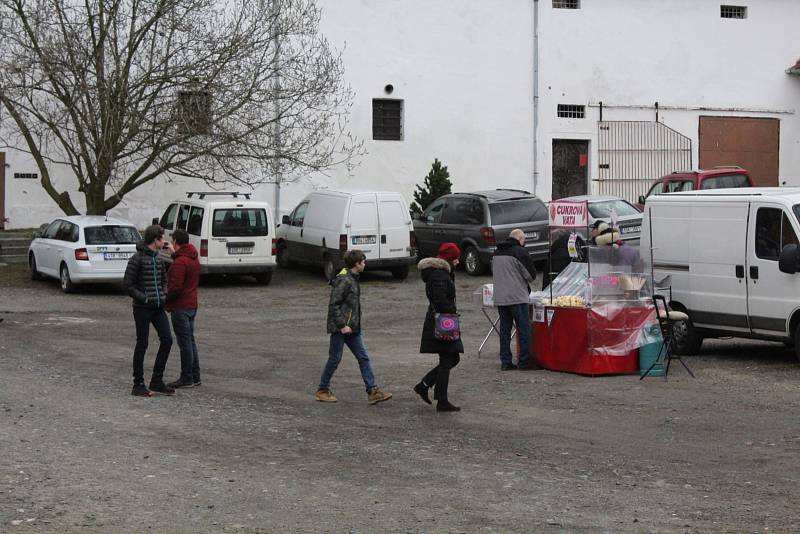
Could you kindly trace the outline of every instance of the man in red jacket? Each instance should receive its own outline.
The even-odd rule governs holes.
[[[174,388],[180,388],[197,386],[201,384],[198,353],[194,335],[194,323],[198,305],[197,296],[200,274],[200,265],[196,248],[189,241],[189,235],[185,230],[177,229],[172,234],[173,243],[172,264],[168,272],[168,288],[166,300],[166,309],[170,312],[174,332],[180,349],[181,361],[181,374],[178,380],[168,385]]]

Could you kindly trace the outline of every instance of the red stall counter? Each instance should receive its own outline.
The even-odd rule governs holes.
[[[545,307],[542,322],[532,322],[532,334],[531,353],[536,362],[546,369],[589,375],[633,374],[639,372],[638,351],[639,333],[643,327],[657,321],[652,303],[639,305],[626,305],[610,304],[589,308]]]

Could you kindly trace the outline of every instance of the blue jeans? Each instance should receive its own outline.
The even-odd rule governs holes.
[[[530,364],[529,347],[530,333],[529,304],[514,304],[516,305],[498,306],[499,317],[500,357],[502,365],[512,365],[512,354],[510,346],[511,340],[512,324],[516,324],[518,338],[520,343],[519,364],[523,366]]]
[[[196,309],[174,310],[171,315],[172,324],[177,342],[180,349],[181,363],[181,380],[196,383],[200,382],[200,378],[199,357],[194,335],[194,323],[197,311]]]
[[[143,368],[144,358],[149,342],[149,331],[151,323],[156,330],[160,342],[152,374],[151,381],[156,382],[162,381],[170,350],[173,342],[168,319],[166,313],[163,308],[150,308],[134,306],[133,313],[136,329],[136,343],[133,356],[133,373],[134,385],[144,385],[144,375]]]
[[[362,338],[361,333],[347,334],[335,333],[330,335],[329,356],[320,380],[319,389],[329,389],[332,378],[341,360],[345,343],[358,361],[362,377],[367,391],[375,387],[375,380],[372,371],[368,354]]]

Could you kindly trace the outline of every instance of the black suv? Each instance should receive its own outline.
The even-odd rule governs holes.
[[[535,261],[546,260],[549,245],[548,240],[549,223],[547,207],[539,198],[526,191],[506,189],[450,194],[440,197],[430,204],[422,215],[414,219],[413,223],[420,257],[435,256],[441,243],[452,242],[458,244],[462,251],[462,263],[467,273],[475,276],[484,273],[489,265],[497,242],[507,239],[511,231],[518,227],[526,233],[526,248]]]

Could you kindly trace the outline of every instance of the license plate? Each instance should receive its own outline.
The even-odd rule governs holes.
[[[252,254],[253,252],[253,248],[251,247],[229,247],[228,249],[228,253],[231,254]]]
[[[127,260],[134,255],[132,252],[105,252],[103,254],[104,260]]]
[[[540,235],[539,232],[525,232],[525,235],[526,239],[537,240],[538,240]]]
[[[623,234],[628,234],[632,233],[641,232],[641,225],[637,226],[632,226],[620,228]]]
[[[376,244],[376,236],[352,236],[352,245],[365,245]]]

